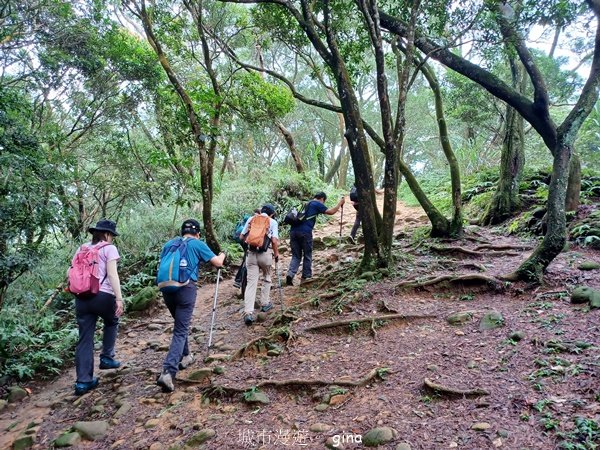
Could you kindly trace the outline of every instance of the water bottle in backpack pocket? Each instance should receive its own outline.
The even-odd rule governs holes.
[[[191,272],[188,259],[187,250],[187,240],[183,238],[176,238],[164,252],[164,256],[160,259],[157,276],[157,285],[161,292],[166,293],[175,292],[190,282]]]

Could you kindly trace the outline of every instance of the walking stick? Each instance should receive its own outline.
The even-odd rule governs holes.
[[[281,311],[283,312],[284,310],[283,297],[281,279],[280,274],[278,266],[278,262],[276,260],[275,264],[275,268],[278,281],[279,299],[280,299]]]
[[[207,349],[207,357],[210,350],[212,343],[212,338],[213,330],[216,314],[216,310],[218,294],[219,282],[220,280],[221,268],[219,268],[217,274],[217,280],[215,290],[213,305],[211,322],[210,327],[209,337]]]
[[[344,206],[342,203],[341,207],[340,224],[339,238],[339,242],[338,247],[341,247],[342,237],[342,230],[343,214],[343,210]]]

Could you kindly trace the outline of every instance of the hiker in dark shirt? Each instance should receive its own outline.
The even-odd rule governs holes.
[[[293,279],[299,268],[302,260],[302,281],[312,277],[312,263],[313,229],[316,223],[316,219],[319,214],[335,215],[345,202],[345,197],[341,198],[335,207],[327,208],[324,204],[327,198],[325,192],[318,192],[310,202],[306,205],[305,212],[305,219],[298,224],[291,226],[290,235],[290,244],[292,252],[292,258],[287,272],[286,281],[286,285],[293,286]]]

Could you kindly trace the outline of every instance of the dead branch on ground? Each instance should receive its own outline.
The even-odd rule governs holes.
[[[371,316],[364,318],[360,318],[336,321],[318,325],[306,328],[304,331],[319,331],[327,329],[346,326],[350,326],[352,324],[358,324],[368,322],[395,320],[408,320],[428,319],[435,318],[438,316],[430,315],[417,315],[395,314],[389,314],[391,315]]]
[[[464,389],[454,388],[435,383],[426,377],[424,380],[424,387],[438,394],[450,396],[460,396],[458,397],[476,396],[489,395],[490,394],[487,390],[479,388],[471,389]]]

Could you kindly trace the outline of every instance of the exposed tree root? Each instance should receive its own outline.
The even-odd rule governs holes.
[[[474,251],[487,250],[499,251],[506,250],[529,250],[533,247],[525,245],[508,245],[510,244],[501,245],[486,244],[475,247]]]
[[[294,339],[294,337],[290,326],[285,326],[275,330],[271,333],[254,339],[244,344],[234,353],[230,359],[232,361],[240,358],[244,356],[248,349],[257,344],[261,342],[269,342],[276,338],[281,337],[286,343]]]
[[[458,246],[450,246],[442,247],[430,245],[430,249],[442,253],[463,253],[472,256],[478,256],[476,257],[485,256],[518,256],[520,253],[505,251],[482,252],[465,248]]]
[[[462,264],[459,266],[460,268],[469,269],[475,269],[481,272],[485,272],[487,269],[483,264],[471,263],[465,263],[467,264]]]
[[[483,284],[487,284],[498,290],[502,286],[500,281],[495,278],[480,274],[469,274],[465,275],[461,275],[457,276],[453,275],[444,275],[422,281],[411,280],[402,282],[396,285],[396,289],[424,287],[444,282],[454,283],[471,282],[477,282]]]
[[[277,388],[295,386],[302,386],[306,387],[319,386],[327,386],[334,385],[338,386],[359,387],[363,386],[380,376],[380,371],[384,370],[386,374],[389,373],[388,369],[378,368],[373,368],[368,374],[361,378],[354,381],[343,378],[331,380],[332,381],[316,379],[313,380],[309,379],[272,380],[266,380],[251,386],[240,388],[225,386],[211,385],[204,390],[208,395],[215,394],[240,394],[248,391],[252,389],[258,389],[266,387],[272,387]]]
[[[381,305],[381,309],[385,312],[395,313],[399,313],[399,311],[397,309],[390,306],[388,304],[385,299],[383,299],[380,304]]]
[[[490,395],[489,391],[480,388],[470,389],[465,389],[453,388],[439,384],[435,383],[426,377],[424,380],[424,387],[438,394],[449,396],[466,397],[471,396],[475,396]]]
[[[375,316],[337,321],[321,324],[306,328],[304,331],[319,331],[321,330],[339,327],[350,326],[353,324],[358,324],[366,322],[371,322],[372,324],[376,321],[401,320],[407,320],[428,319],[435,318],[438,316],[430,315],[416,315],[394,314],[389,315]]]

